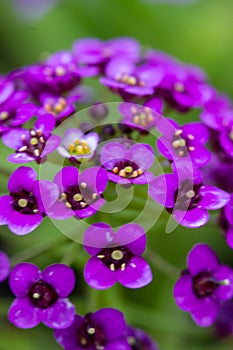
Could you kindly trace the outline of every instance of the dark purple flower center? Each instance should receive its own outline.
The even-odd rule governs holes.
[[[199,191],[201,184],[196,185],[192,185],[191,180],[187,179],[180,185],[179,189],[177,189],[174,196],[175,206],[176,210],[190,210],[196,207],[201,198],[201,194],[200,196]]]
[[[39,212],[36,199],[34,195],[32,193],[25,190],[22,190],[16,193],[10,193],[10,197],[11,196],[13,200],[11,204],[14,209],[23,214],[36,214]]]
[[[196,296],[200,298],[212,295],[217,288],[219,287],[220,283],[213,278],[210,273],[206,272],[201,272],[193,278],[193,290]]]
[[[133,123],[137,125],[145,128],[151,125],[151,124],[154,120],[154,117],[150,108],[148,107],[137,108],[136,106],[132,106],[131,108],[132,114],[132,119]]]
[[[67,104],[66,100],[62,97],[58,99],[52,99],[54,98],[49,99],[48,98],[44,104],[44,107],[45,111],[54,115],[55,116],[59,115],[59,113],[63,112],[67,106]]]
[[[174,83],[173,88],[176,92],[183,93],[187,92],[186,91],[186,88],[183,82],[178,81]]]
[[[121,271],[124,271],[127,265],[133,256],[132,252],[130,251],[126,248],[121,246],[104,248],[98,253],[97,257],[102,260],[103,263],[109,268],[113,271],[115,271],[119,269],[121,269]]]
[[[85,317],[83,324],[81,326],[78,331],[78,341],[82,348],[90,349],[103,350],[104,350],[104,343],[105,338],[104,333],[101,327],[95,324],[91,319],[91,314],[87,314]]]
[[[95,192],[90,188],[89,188],[85,182],[81,182],[79,186],[71,186],[66,189],[60,196],[60,200],[65,202],[65,205],[69,208],[73,210],[81,210],[86,208],[95,202],[100,198],[100,194]]]
[[[190,151],[194,151],[195,149],[195,147],[190,145],[190,141],[192,141],[196,138],[191,134],[188,134],[187,137],[182,137],[183,130],[182,129],[178,129],[175,133],[172,142],[172,146],[176,152],[178,156],[182,157],[187,155],[189,152]]]
[[[58,295],[54,288],[50,285],[42,280],[39,280],[39,281],[32,285],[32,286],[28,294],[29,297],[31,301],[35,306],[43,309],[47,308],[51,306],[57,301],[59,296]]]
[[[25,135],[22,135],[22,146],[15,152],[18,153],[26,153],[26,154],[39,160],[42,153],[45,147],[45,145],[46,139],[41,130],[37,129],[38,130],[31,129],[29,139],[28,137],[27,139]]]
[[[122,83],[133,86],[145,86],[145,83],[140,79],[134,75],[128,75],[127,73],[123,73],[116,76],[116,80]]]
[[[135,178],[143,174],[143,170],[134,162],[128,160],[124,160],[124,159],[116,163],[115,164],[112,170],[113,173],[120,176],[124,178]]]
[[[14,116],[14,115],[8,111],[1,111],[0,114],[0,124],[7,125],[9,125],[12,118],[13,120]]]

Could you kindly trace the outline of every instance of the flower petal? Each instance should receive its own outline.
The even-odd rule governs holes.
[[[192,314],[191,314],[194,321],[201,327],[208,327],[212,325],[217,317],[218,314],[220,309],[220,305],[218,301],[211,298],[204,298],[200,300],[198,307],[197,304],[195,310],[192,310]]]
[[[8,218],[11,213],[12,211],[13,213],[13,209],[11,205],[12,197],[7,195],[5,196],[1,196],[0,199],[0,225],[4,225],[8,224]]]
[[[31,263],[28,263],[24,262],[26,263],[21,263],[15,266],[11,272],[9,282],[10,287],[12,291],[16,296],[21,298],[26,296],[30,289],[33,284],[39,280],[41,276],[39,268],[35,265]]]
[[[181,225],[185,227],[194,228],[200,227],[204,225],[208,222],[209,216],[207,210],[203,209],[198,209],[196,206],[196,208],[189,210],[185,211],[175,210],[174,213],[174,217],[177,222]]]
[[[196,298],[193,292],[193,285],[192,276],[190,275],[184,275],[179,278],[174,287],[174,296],[176,303],[178,307],[185,311],[191,311],[193,308],[196,302]]]
[[[35,182],[33,190],[33,193],[36,198],[39,211],[42,212],[46,212],[46,208],[47,209],[58,199],[59,195],[58,186],[54,183],[50,181],[44,180],[40,180]]]
[[[218,266],[218,260],[216,255],[214,252],[207,244],[203,243],[200,243],[195,245],[189,253],[187,258],[187,262],[188,268],[190,271],[192,275],[196,275],[204,271],[211,271],[215,270]]]
[[[74,319],[75,315],[75,308],[73,304],[66,297],[65,299],[61,298],[60,298],[55,304],[48,308],[42,310],[41,318],[41,322],[43,322],[47,327],[55,329],[65,328],[69,327],[72,323]]]
[[[99,258],[95,257],[91,257],[86,264],[84,270],[84,276],[85,280],[91,287],[99,290],[103,290],[111,287],[117,282],[116,275],[116,271],[111,271]]]
[[[22,213],[16,211],[12,211],[9,215],[8,220],[8,226],[11,231],[15,234],[18,235],[24,235],[29,233],[36,229],[41,223],[43,219],[43,217],[41,213],[29,215],[31,214],[20,214]]]
[[[214,295],[220,300],[229,300],[232,298],[233,294],[233,270],[228,266],[224,265],[220,265],[214,273],[214,277],[216,280],[221,282],[222,281],[223,281],[227,283],[225,285],[221,285],[215,290]]]
[[[199,193],[201,196],[201,198],[199,202],[197,207],[202,208],[208,209],[209,210],[213,210],[218,209],[224,206],[228,203],[230,199],[230,195],[226,192],[216,187],[212,186],[203,186],[199,189]]]
[[[8,256],[2,251],[0,251],[0,282],[4,281],[8,276],[10,272],[10,262]]]
[[[8,182],[8,186],[9,192],[18,192],[22,190],[23,189],[29,192],[32,192],[34,184],[34,182],[37,178],[37,174],[35,170],[29,167],[22,166],[20,167],[14,171],[10,177]]]
[[[68,296],[70,294],[74,287],[75,283],[75,277],[74,273],[72,269],[66,265],[62,264],[52,264],[54,265],[47,266],[43,271],[41,274],[43,281],[47,282],[49,284],[54,287],[59,296],[63,298]]]
[[[144,251],[146,247],[146,237],[145,232],[143,227],[137,224],[131,223],[133,224],[127,224],[120,227],[118,231],[114,234],[114,241],[118,243],[119,246],[124,246],[130,250],[133,254],[137,255],[141,255]]]
[[[149,194],[155,201],[164,206],[170,208],[174,207],[175,193],[176,189],[178,188],[178,184],[177,177],[173,174],[164,174],[157,177],[149,183]]]
[[[16,298],[12,304],[11,305],[8,313],[8,317],[11,323],[13,323],[16,327],[21,328],[27,329],[32,328],[36,326],[40,323],[41,319],[41,314],[40,309],[33,306],[33,305],[27,297],[23,298]]]
[[[78,179],[79,173],[78,169],[72,166],[66,166],[60,170],[55,176],[54,178],[54,182],[58,185],[59,190],[62,192],[69,187],[74,185],[78,185]]]
[[[85,250],[91,255],[97,255],[100,250],[108,245],[113,243],[115,234],[112,228],[108,225],[100,222],[93,225],[89,226],[87,230],[85,231],[83,241]]]

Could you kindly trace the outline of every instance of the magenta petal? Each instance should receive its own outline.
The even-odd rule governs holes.
[[[174,213],[174,217],[177,222],[181,225],[185,227],[194,228],[200,227],[204,225],[208,222],[209,216],[207,210],[203,209],[198,209],[196,206],[196,208],[186,211],[175,210]]]
[[[193,293],[193,285],[192,276],[190,275],[184,275],[179,278],[174,287],[174,296],[176,303],[182,310],[187,311],[191,311],[196,302],[196,298],[197,299]]]
[[[26,295],[29,291],[32,285],[39,280],[41,276],[39,268],[35,265],[31,263],[28,263],[24,262],[26,263],[21,263],[15,266],[11,272],[10,278],[9,280],[9,284],[13,293],[17,296],[20,297],[25,297]]]
[[[8,313],[8,317],[11,323],[13,323],[16,327],[25,329],[32,328],[36,326],[40,323],[41,319],[40,318],[41,314],[40,313],[41,309],[34,307],[27,297],[26,297],[22,299],[16,298],[14,301],[11,305]]]
[[[2,251],[0,251],[0,282],[4,281],[8,276],[10,272],[10,262],[8,256]]]
[[[55,329],[65,328],[69,327],[72,323],[75,317],[75,308],[73,304],[68,299],[64,298],[66,299],[58,299],[58,300],[55,304],[48,308],[43,310],[41,316],[41,322],[43,322],[47,327]]]
[[[108,172],[108,180],[113,182],[116,183],[123,185],[125,185],[130,184],[132,180],[124,178],[111,172]],[[143,180],[145,180],[145,177],[143,177]]]
[[[50,181],[44,180],[39,180],[41,181],[36,181],[34,186],[33,193],[35,196],[37,200],[38,208],[40,212],[46,212],[46,209],[50,207],[58,198],[59,197],[59,193],[57,185]]]
[[[41,213],[29,215],[31,214],[20,214],[22,213],[16,211],[12,211],[9,215],[8,220],[8,226],[11,231],[15,234],[18,235],[24,235],[29,233],[36,229],[41,223],[43,219],[43,217]]]
[[[8,159],[8,161],[13,163],[20,164],[31,162],[35,161],[35,158],[30,156],[25,153],[17,153],[9,155],[7,159]]]
[[[54,264],[45,268],[43,272],[41,274],[43,281],[47,282],[49,284],[54,287],[59,296],[63,298],[68,296],[70,294],[74,287],[75,283],[75,276],[73,270],[69,267],[63,264]]]
[[[105,71],[107,76],[112,78],[115,79],[116,79],[117,76],[124,74],[130,74],[134,71],[134,67],[135,67],[134,63],[128,59],[124,57],[117,57],[119,58],[114,58],[107,64],[106,69]]]
[[[27,167],[22,166],[17,169],[14,172],[10,177],[8,182],[8,186],[9,192],[17,192],[23,189],[29,192],[33,192],[32,191],[34,184],[35,179],[36,181],[37,176],[36,172],[33,168]]]
[[[0,199],[0,225],[6,225],[8,222],[8,218],[11,212],[13,212],[13,209],[10,203],[11,203],[12,199],[11,196],[5,195],[7,196],[1,196]]]
[[[124,271],[120,270],[117,270],[117,278],[119,282],[120,283],[124,286],[128,288],[140,288],[148,284],[152,281],[153,278],[151,269],[147,262],[141,257],[139,256],[133,256],[129,263],[127,264],[125,269]]]
[[[72,350],[78,350],[82,349],[78,344],[78,340],[77,333],[79,329],[82,325],[84,321],[84,317],[77,315],[76,314],[73,322],[69,327],[61,329],[56,329],[54,330],[54,334],[55,338],[58,343],[59,344],[65,348]]]
[[[137,224],[131,223],[133,224],[127,224],[120,227],[118,231],[114,234],[114,241],[118,243],[119,246],[123,246],[126,245],[126,246],[133,254],[137,255],[141,255],[144,251],[146,247],[146,237],[145,232],[143,227]]]
[[[100,167],[96,166],[94,167],[92,167],[85,170],[80,175],[79,183],[83,182],[87,183],[89,188],[90,188],[95,192],[100,193],[104,192],[108,182],[108,178],[106,170]]]
[[[229,267],[225,265],[220,265],[214,273],[214,278],[218,281],[223,281],[227,284],[223,285],[221,285],[216,289],[214,293],[216,297],[220,300],[230,300],[233,296],[233,270]]]
[[[100,250],[108,245],[113,243],[115,234],[112,228],[108,225],[104,223],[98,223],[94,225],[92,225],[85,231],[83,240],[84,246],[87,252],[91,255],[96,255]]]
[[[25,135],[26,139],[29,137],[29,130],[23,129],[14,129],[2,136],[2,140],[4,144],[8,147],[12,149],[19,149],[22,145],[22,136]]]
[[[117,142],[108,142],[101,150],[100,159],[102,164],[104,165],[106,163],[111,162],[110,168],[112,168],[117,160],[124,158],[126,151],[126,150],[125,146]]]
[[[44,157],[50,153],[51,153],[56,150],[59,146],[61,142],[61,137],[56,135],[51,135],[47,141],[44,149],[41,155],[41,157]]]
[[[199,146],[195,146],[195,149],[189,152],[189,154],[194,163],[198,166],[201,167],[209,163],[210,159],[211,161],[212,154],[209,150],[202,146],[198,145]]]
[[[201,272],[206,271],[211,271],[215,270],[218,266],[218,260],[216,254],[211,250],[207,244],[201,243],[195,245],[188,255],[187,260],[188,269],[189,269],[192,275],[196,275]]]
[[[50,114],[45,115],[41,116],[36,120],[35,124],[35,128],[40,130],[44,133],[46,133],[50,134],[54,128],[55,126],[56,121],[54,117]]]
[[[227,230],[226,235],[226,241],[230,248],[233,249],[233,227],[231,227]]]
[[[149,195],[156,201],[160,204],[166,207],[171,208],[174,206],[174,196],[175,192],[178,187],[178,182],[176,176],[172,174],[164,174],[157,177],[152,181],[150,182],[149,187]]]
[[[74,216],[75,214],[75,212],[71,209],[66,207],[64,203],[65,202],[56,201],[53,205],[49,207],[46,211],[47,216],[48,216],[53,219],[62,220],[70,218]]]
[[[230,195],[226,192],[216,187],[212,186],[202,186],[199,191],[199,193],[201,196],[201,198],[198,204],[198,207],[207,209],[212,210],[218,209],[224,206],[228,203],[230,199]]]
[[[108,344],[105,346],[105,350],[131,350],[132,348],[126,340],[117,340],[119,341],[112,342]]]
[[[70,186],[77,185],[78,183],[78,176],[79,174],[78,169],[72,166],[66,166],[57,173],[54,178],[54,182],[58,185],[60,191],[63,192],[64,190],[65,189]]]
[[[148,171],[145,171],[147,172],[143,172],[145,173],[135,178],[131,179],[130,178],[131,183],[136,184],[147,184],[151,182],[155,179],[155,177],[153,173]]]
[[[151,167],[154,162],[154,156],[152,148],[151,149],[149,145],[138,144],[134,144],[126,154],[126,159],[128,159],[131,161],[135,162],[143,171],[146,170]]]
[[[111,271],[99,258],[95,257],[91,257],[86,264],[84,270],[84,276],[85,280],[91,287],[99,290],[103,290],[111,287],[117,282],[116,275],[116,271]]]
[[[192,310],[192,317],[195,322],[201,327],[207,327],[211,326],[214,322],[218,314],[220,309],[220,305],[218,301],[211,298],[203,298],[199,303],[198,307],[196,309]]]

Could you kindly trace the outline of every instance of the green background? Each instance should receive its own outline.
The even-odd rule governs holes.
[[[233,31],[233,0],[200,0],[193,4],[159,4],[155,2],[132,0],[63,0],[47,14],[37,21],[23,21],[12,8],[9,1],[0,0],[0,72],[5,73],[12,69],[34,62],[57,50],[70,49],[73,41],[81,37],[92,36],[104,39],[120,36],[132,36],[140,41],[144,49],[151,47],[162,50],[177,57],[181,60],[201,66],[207,73],[212,84],[221,91],[233,96],[232,71],[233,43],[232,37]],[[85,285],[82,276],[82,269],[88,257],[78,245],[69,243],[49,220],[45,219],[42,225],[33,233],[24,237],[18,237],[10,233],[6,227],[1,227],[1,235],[0,242],[2,249],[15,256],[15,262],[20,261],[22,255],[14,255],[24,249],[24,256],[43,267],[58,261],[70,262],[77,272],[77,285],[71,297],[77,308],[77,313],[82,313],[106,306],[116,307],[124,311],[127,321],[148,331],[158,342],[161,350],[230,350],[233,346],[232,338],[221,340],[215,337],[213,328],[205,329],[198,328],[192,321],[190,317],[177,308],[172,296],[172,288],[177,278],[169,266],[159,263],[156,257],[152,257],[154,279],[150,285],[140,290],[129,290],[117,285],[110,290],[99,292],[93,291]],[[206,227],[194,230],[179,227],[171,234],[165,234],[166,214],[148,233],[149,248],[156,252],[171,264],[181,269],[185,267],[186,254],[197,241],[208,242],[217,252],[223,262],[233,265],[232,251],[227,246],[213,220]],[[18,330],[7,322],[6,313],[13,298],[8,289],[7,284],[3,283],[0,287],[1,292],[0,311],[0,350],[34,350],[49,349],[53,350],[61,348],[53,341],[52,331],[42,325],[32,330]],[[16,166],[7,164],[5,160],[9,151],[1,145],[1,167],[6,173],[12,171]],[[7,177],[1,173],[0,190],[2,194],[6,191]],[[184,123],[190,120],[184,115]],[[136,198],[142,198],[140,190]]]

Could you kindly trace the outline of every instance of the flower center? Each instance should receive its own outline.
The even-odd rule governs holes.
[[[220,285],[218,281],[217,281],[212,277],[210,273],[206,272],[201,272],[193,278],[193,289],[195,294],[200,298],[212,295],[214,292],[219,286]]]
[[[13,201],[12,200],[12,204],[11,204],[14,209],[23,214],[36,214],[39,212],[36,199],[32,193],[25,190],[22,190],[16,193],[10,193],[11,196]]]
[[[201,184],[197,185],[193,185],[190,180],[185,180],[176,191],[174,196],[175,204],[175,208],[178,210],[190,210],[196,207],[201,198],[201,195],[199,194],[199,190],[202,185]]]
[[[131,110],[133,114],[133,122],[137,125],[142,126],[140,127],[145,127],[149,126],[154,119],[154,118],[149,107],[145,107],[142,109],[140,109],[135,106],[134,105],[131,109]]]
[[[187,155],[188,151],[194,151],[196,147],[192,146],[191,140],[192,142],[195,138],[192,134],[188,134],[186,138],[182,138],[181,136],[183,132],[183,130],[182,129],[178,129],[175,133],[173,138],[172,145],[172,146],[178,155],[178,156],[182,157]]]
[[[87,207],[95,202],[100,196],[100,194],[98,194],[92,191],[92,189],[88,188],[86,183],[82,182],[79,186],[71,186],[67,188],[65,192],[63,192],[60,196],[60,201],[64,202],[67,208],[69,208],[73,210],[81,210]]]
[[[140,168],[139,168],[137,164],[133,162],[125,160],[123,160],[115,164],[114,168],[112,170],[113,173],[120,176],[124,178],[135,178],[143,174],[143,170]]]
[[[68,153],[69,151],[70,155],[74,155],[78,156],[83,155],[89,155],[91,153],[91,149],[90,147],[85,140],[76,139],[73,144],[69,144],[68,149]]]
[[[129,75],[126,73],[122,74],[116,76],[116,80],[122,83],[133,86],[145,86],[145,83],[140,79],[133,75]]]
[[[4,111],[0,113],[0,120],[3,121],[4,121],[9,118],[9,113],[6,111]]]
[[[115,271],[119,269],[121,269],[121,271],[124,271],[127,265],[131,259],[133,255],[127,248],[123,247],[110,247],[108,248],[104,248],[98,253],[97,258],[101,259],[103,263],[113,271]]]
[[[91,348],[93,349],[100,350],[104,350],[104,334],[102,328],[97,325],[95,325],[93,321],[91,319],[91,314],[87,314],[81,326],[78,330],[78,341],[82,348],[87,349]]]
[[[38,130],[31,129],[30,131],[30,135],[28,139],[27,140],[25,135],[22,135],[22,137],[21,137],[23,145],[15,152],[19,153],[25,153],[29,155],[38,159],[42,153],[44,149],[46,140],[41,130],[37,129]]]
[[[67,105],[66,101],[63,97],[60,98],[56,100],[52,99],[48,99],[44,105],[44,109],[48,112],[56,116],[60,113],[64,111]]]
[[[49,307],[54,304],[57,300],[58,299],[58,295],[54,288],[50,285],[42,280],[36,282],[31,288],[28,294],[29,297],[32,303],[37,307],[44,309]]]
[[[181,93],[185,92],[185,87],[183,83],[181,82],[176,82],[174,85],[174,89],[176,92],[180,92]]]

